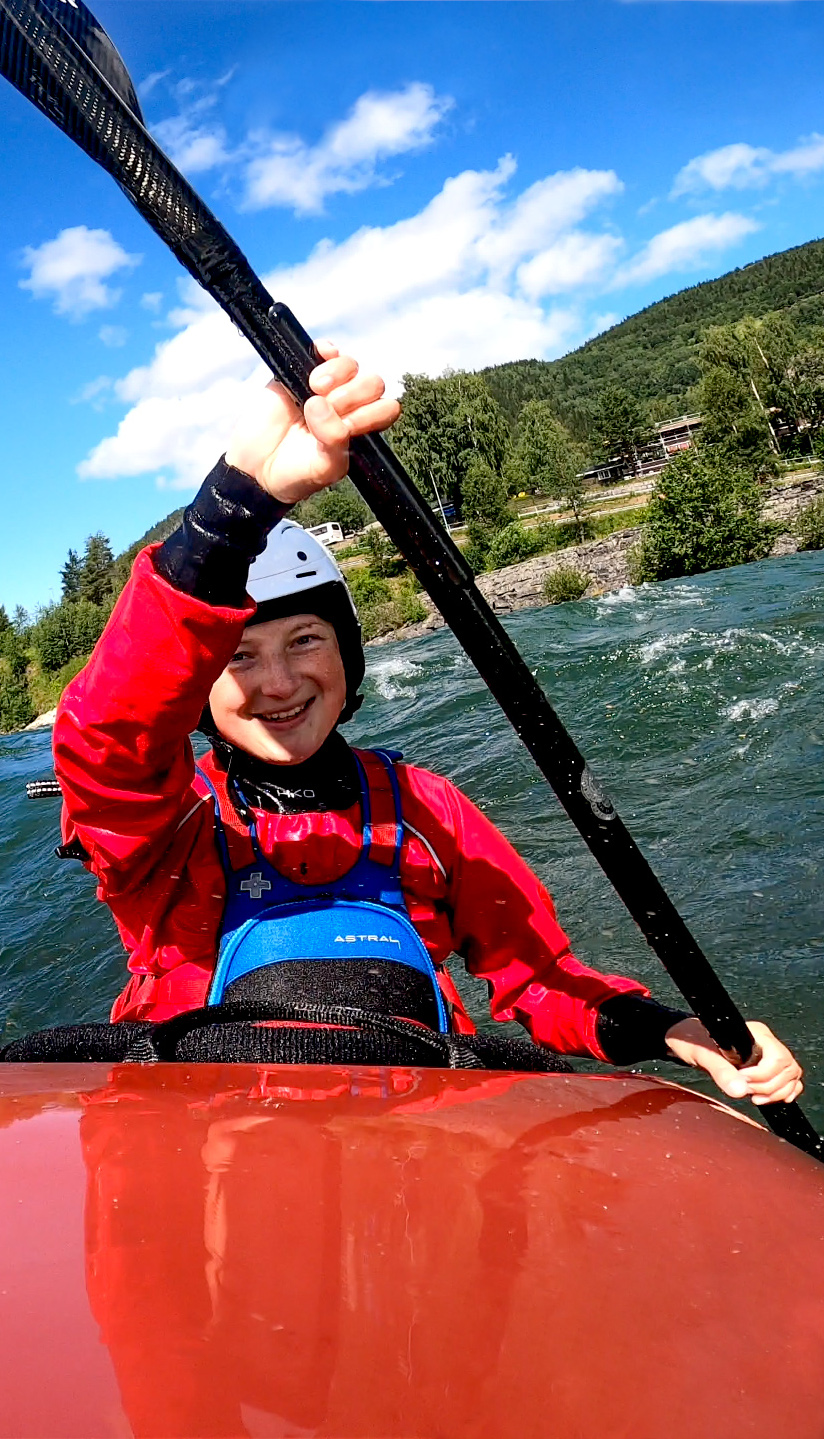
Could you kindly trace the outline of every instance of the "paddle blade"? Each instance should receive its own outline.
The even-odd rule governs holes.
[[[141,109],[132,81],[121,57],[107,33],[81,0],[40,0],[44,8],[52,12],[55,18],[82,48],[115,91],[138,119],[143,120]]]
[[[80,56],[102,77],[142,125],[143,117],[133,84],[123,61],[107,33],[81,0],[0,0],[0,72],[44,113],[67,133],[72,134],[69,118],[61,106],[61,90],[55,83],[54,63],[56,59],[64,71],[74,57]]]

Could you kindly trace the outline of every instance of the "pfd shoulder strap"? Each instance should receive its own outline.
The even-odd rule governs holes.
[[[400,790],[394,766],[399,754],[391,751],[354,749],[353,752],[358,763],[364,796],[368,796],[369,814],[364,813],[364,848],[372,862],[399,869],[403,833]]]
[[[255,861],[256,855],[253,841],[249,829],[238,816],[229,799],[224,774],[210,764],[211,776],[206,767],[211,756],[205,756],[200,764],[195,767],[194,788],[205,797],[210,795],[214,801],[215,819],[215,835],[222,866],[226,874],[245,868]]]

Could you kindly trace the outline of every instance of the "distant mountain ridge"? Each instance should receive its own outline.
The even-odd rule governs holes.
[[[608,384],[621,385],[640,399],[662,401],[673,416],[685,411],[689,389],[699,378],[697,351],[701,333],[710,325],[736,322],[746,315],[761,316],[773,310],[786,311],[802,332],[824,322],[824,240],[817,239],[680,291],[632,315],[565,356],[552,361],[523,360],[484,369],[481,374],[512,425],[516,423],[521,406],[530,398],[550,399],[561,418],[571,421],[592,411],[601,389]]]

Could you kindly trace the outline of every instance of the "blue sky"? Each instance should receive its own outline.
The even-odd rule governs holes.
[[[98,0],[93,7],[127,61],[151,128],[234,235],[277,298],[287,300],[310,329],[350,346],[396,386],[405,369],[427,372],[565,352],[602,327],[684,286],[821,235],[824,191],[823,10],[818,0],[409,0],[342,0],[338,4],[235,0]],[[0,81],[0,272],[4,342],[0,359],[5,449],[0,604],[31,607],[59,596],[59,571],[67,551],[101,528],[118,551],[188,497],[219,454],[249,387],[262,382],[258,363],[226,321],[202,298],[109,178],[7,85]]]

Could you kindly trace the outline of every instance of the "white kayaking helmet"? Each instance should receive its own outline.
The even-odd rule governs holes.
[[[252,625],[298,613],[316,614],[333,625],[337,638],[347,682],[346,704],[341,716],[342,721],[351,718],[362,702],[358,692],[364,676],[365,666],[360,627],[355,606],[342,573],[335,559],[319,541],[294,521],[283,519],[270,532],[265,549],[250,566],[247,590],[258,606],[256,612],[248,624]]]
[[[270,533],[264,550],[251,564],[247,584],[247,591],[260,607],[289,596],[296,598],[307,591],[330,583],[341,584],[353,613],[355,608],[339,566],[329,551],[311,534],[293,521],[286,519],[280,521]]]

